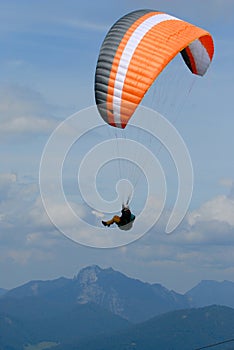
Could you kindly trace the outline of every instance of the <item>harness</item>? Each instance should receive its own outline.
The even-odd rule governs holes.
[[[117,224],[120,229],[122,230],[126,230],[126,231],[131,229],[133,225],[133,223],[135,219],[135,215],[131,213],[129,217],[124,217],[122,218],[121,216],[121,221]]]

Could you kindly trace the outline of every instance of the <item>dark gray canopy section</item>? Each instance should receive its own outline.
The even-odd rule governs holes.
[[[106,108],[107,97],[109,80],[113,62],[116,52],[126,32],[132,24],[145,14],[151,12],[151,10],[137,10],[126,15],[118,20],[111,28],[107,34],[102,44],[100,51],[96,68],[95,79],[95,98],[96,102],[99,112],[104,120],[108,123],[108,118]]]

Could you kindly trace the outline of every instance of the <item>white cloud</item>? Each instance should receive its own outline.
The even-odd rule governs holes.
[[[79,19],[74,19],[68,18],[70,19],[62,19],[58,22],[72,28],[88,30],[97,32],[95,31],[107,32],[109,28],[108,29],[108,25],[106,25],[93,21],[92,22],[90,21]]]
[[[220,180],[220,184],[224,186],[229,188],[233,187],[234,183],[233,184],[233,179],[229,178],[223,178]]]
[[[1,187],[5,185],[3,184],[10,184],[16,182],[17,178],[16,174],[12,173],[3,173],[1,174],[0,175],[0,185]]]
[[[54,255],[52,252],[43,250],[44,249],[25,249],[21,247],[19,247],[19,248],[7,250],[4,254],[4,258],[6,259],[10,259],[16,263],[22,265],[26,265],[31,262],[34,261],[38,262],[43,261],[48,261],[53,259]],[[0,259],[3,260],[3,257]]]
[[[5,136],[8,134],[37,133],[47,133],[53,130],[57,126],[58,122],[52,115],[52,106],[48,105],[40,94],[28,88],[17,86],[0,86],[0,133]]]
[[[32,116],[21,116],[17,117],[17,115],[15,118],[11,118],[11,120],[4,122],[1,123],[1,132],[4,133],[20,133],[18,134],[25,133],[46,133],[54,128],[56,124],[52,121],[51,121],[44,119],[40,119],[36,117]]]
[[[30,232],[26,237],[26,246],[28,247],[39,248],[37,249],[45,248],[50,250],[59,245],[60,239],[59,241],[60,235],[60,233],[56,231],[45,231],[43,232]]]
[[[25,266],[33,262],[43,262],[53,260],[56,253],[56,249],[61,245],[62,236],[55,228],[50,221],[45,211],[40,198],[38,186],[34,183],[20,183],[15,174],[0,174],[0,236],[1,241],[0,250],[0,259],[2,263],[9,261]],[[63,217],[60,211],[61,218]]]
[[[40,196],[38,195],[34,202],[32,204],[27,214],[28,216],[28,221],[31,227],[34,228],[39,228],[42,230],[47,230],[51,229],[52,223],[51,223],[47,214],[43,206],[42,201]]]
[[[28,250],[14,249],[10,249],[5,253],[6,257],[11,259],[15,262],[21,265],[25,265],[28,261],[31,256],[32,256],[32,252],[31,252]]]
[[[211,200],[205,203],[197,210],[196,210],[189,214],[188,219],[189,224],[192,226],[199,222],[208,222],[212,221],[217,222],[226,223],[233,227],[234,229],[234,200],[223,195],[222,196],[218,196]]]
[[[95,217],[96,218],[100,220],[101,219],[104,217],[104,214],[100,212],[93,210],[92,213]]]

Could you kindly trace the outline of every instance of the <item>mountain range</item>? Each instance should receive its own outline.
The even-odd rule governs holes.
[[[7,292],[7,290],[2,288],[0,288],[0,296],[1,296]]]
[[[234,349],[233,329],[234,319],[234,310],[223,306],[209,306],[209,307],[194,309],[176,311],[157,316],[143,323],[135,325],[117,333],[93,337],[58,345],[52,350],[131,350],[154,350],[158,349],[163,350],[196,350],[214,344],[222,343],[220,346],[216,345],[215,349],[219,350]]]
[[[62,304],[69,303],[80,305],[89,303],[93,303],[123,318],[135,323],[144,321],[156,315],[173,310],[190,307],[187,298],[173,291],[170,291],[159,284],[151,284],[142,282],[139,280],[130,278],[121,273],[110,268],[106,269],[102,269],[97,266],[90,266],[81,270],[73,279],[61,278],[50,281],[33,281],[11,290],[3,295],[4,298],[15,298],[36,297]]]
[[[144,349],[142,344],[143,338],[147,349],[156,348],[167,349],[167,338],[176,340],[179,349],[184,349],[180,341],[181,337],[186,340],[185,344],[189,344],[189,341],[198,346],[200,344],[193,335],[194,331],[192,327],[199,329],[199,338],[202,344],[231,336],[233,323],[229,325],[226,319],[234,320],[234,303],[233,299],[234,283],[229,281],[218,282],[214,281],[203,281],[183,295],[169,290],[159,284],[150,284],[129,277],[111,268],[103,269],[98,266],[94,265],[83,269],[72,279],[62,277],[54,280],[46,281],[31,281],[23,285],[8,291],[3,290],[0,299],[0,350],[18,350],[27,349],[26,344],[40,344],[38,349],[45,349],[52,346],[56,349],[100,349],[107,349],[109,343],[109,348],[116,349]],[[209,319],[210,330],[204,333],[202,325]],[[220,322],[220,333],[215,330]],[[128,347],[121,348],[120,344],[128,344]],[[176,347],[168,347],[168,349],[178,349]],[[76,347],[79,342],[79,348]]]
[[[228,281],[219,282],[210,280],[206,280],[202,281],[196,286],[184,294],[180,294],[168,289],[157,283],[152,284],[131,278],[121,273],[110,268],[103,269],[98,266],[95,265],[84,268],[72,279],[62,277],[54,280],[44,281],[31,281],[23,285],[8,291],[2,290],[1,297],[10,298],[40,297],[52,302],[82,304],[93,303],[113,313],[134,323],[141,322],[159,314],[174,310],[195,307],[201,307],[215,304],[222,305],[234,308],[234,282]]]

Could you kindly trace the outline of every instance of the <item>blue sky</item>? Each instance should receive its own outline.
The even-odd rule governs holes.
[[[184,292],[202,279],[234,280],[234,218],[234,167],[232,151],[234,147],[232,109],[234,72],[233,19],[234,4],[232,0],[199,0],[191,2],[184,0],[156,0],[82,1],[65,0],[35,1],[0,1],[0,77],[0,155],[1,159],[0,178],[0,288],[11,288],[32,279],[50,279],[63,275],[71,278],[83,265],[98,264],[103,267],[111,266],[133,277],[152,282],[158,282],[171,289]],[[119,18],[130,11],[143,8],[150,8],[163,11],[207,29],[213,35],[215,46],[215,56],[206,76],[195,81],[193,88],[174,125],[185,141],[191,157],[194,169],[194,190],[188,213],[182,224],[172,236],[165,235],[164,228],[169,206],[157,226],[142,238],[131,244],[120,248],[103,250],[85,247],[75,243],[60,234],[48,219],[41,201],[38,184],[40,159],[47,140],[57,125],[71,115],[94,104],[93,83],[96,63],[101,44],[110,26]],[[162,151],[160,158],[168,172],[174,176],[172,168],[168,167],[166,155]],[[173,201],[175,194],[172,189],[167,200],[168,207]],[[71,193],[74,187],[71,181],[68,186]],[[78,199],[79,210],[84,210]],[[90,216],[86,211],[83,216]]]

